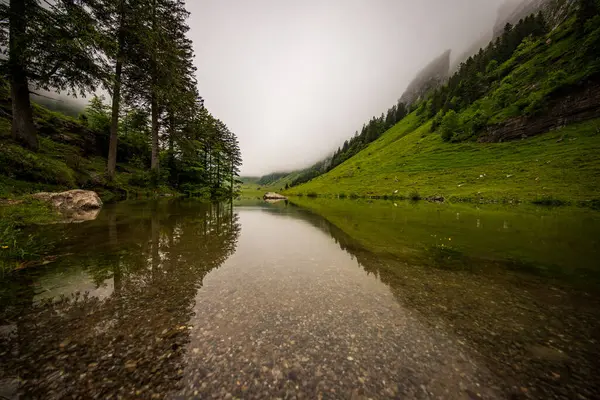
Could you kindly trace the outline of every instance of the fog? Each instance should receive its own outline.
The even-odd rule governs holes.
[[[191,36],[194,41],[199,89],[207,107],[216,117],[222,119],[239,138],[244,160],[242,175],[253,176],[305,167],[329,154],[362,127],[364,122],[395,104],[405,88],[422,67],[446,49],[452,49],[455,58],[483,35],[490,35],[501,0],[306,0],[302,1],[272,0],[187,0],[190,13]]]

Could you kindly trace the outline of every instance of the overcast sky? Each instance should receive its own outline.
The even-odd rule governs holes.
[[[242,175],[255,176],[305,167],[321,159],[340,145],[374,115],[379,115],[396,102],[409,82],[420,69],[446,49],[452,48],[455,56],[493,28],[498,6],[505,0],[186,0],[190,16],[191,36],[194,42],[200,92],[212,114],[226,123],[239,138],[244,161]]]

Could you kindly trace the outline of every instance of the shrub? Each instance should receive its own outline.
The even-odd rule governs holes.
[[[413,189],[408,195],[408,199],[412,200],[413,201],[418,201],[422,199],[422,198],[419,192],[415,189]]]
[[[547,206],[555,206],[553,207],[568,205],[568,202],[563,200],[558,199],[551,196],[543,196],[532,201],[533,204]]]
[[[488,64],[486,68],[486,74],[490,75],[496,70],[498,66],[498,62],[494,59],[488,63]]]
[[[440,126],[442,122],[444,115],[442,111],[439,111],[433,119],[430,128],[430,132],[435,132]]]
[[[129,178],[128,184],[132,186],[143,187],[150,187],[152,184],[152,175],[153,175],[150,171],[146,170],[140,170],[133,173]]]
[[[459,132],[460,124],[458,114],[453,110],[449,110],[443,118],[440,127],[440,132],[441,136],[444,141],[449,141]]]
[[[211,197],[211,193],[209,188],[186,183],[186,184],[181,185],[180,190],[190,197],[205,198],[207,199]]]
[[[20,146],[12,144],[0,145],[0,170],[5,171],[10,171],[9,177],[32,182],[43,183],[57,184],[71,187],[75,185],[75,173],[66,164],[47,155],[32,152]]]

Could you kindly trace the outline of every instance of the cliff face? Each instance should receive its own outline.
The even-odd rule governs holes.
[[[548,132],[549,131],[570,124],[600,117],[600,79],[597,78],[595,81],[583,84],[577,89],[557,97],[550,101],[547,112],[543,116],[533,117],[519,117],[511,119],[505,123],[494,126],[488,127],[486,134],[479,138],[479,142],[499,142],[524,138]]]
[[[409,105],[423,97],[430,90],[438,87],[445,83],[449,76],[450,70],[450,58],[451,50],[447,50],[431,62],[423,69],[418,74],[408,86],[400,100],[407,105]]]

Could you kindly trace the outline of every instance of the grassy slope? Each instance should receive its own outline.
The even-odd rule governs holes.
[[[425,197],[438,195],[457,200],[509,200],[529,201],[540,198],[551,197],[574,201],[600,199],[599,177],[600,171],[600,119],[566,127],[540,136],[514,142],[485,144],[471,142],[455,143],[445,143],[437,133],[429,133],[430,123],[426,123],[411,132],[418,123],[416,116],[411,114],[358,154],[328,173],[317,178],[306,184],[291,189],[286,193],[294,195],[314,193],[322,195],[392,196],[397,189],[397,196],[407,196],[414,191]]]
[[[41,149],[37,152],[32,152],[13,142],[10,137],[11,122],[8,113],[0,113],[0,199],[14,199],[30,193],[42,191],[60,191],[78,188],[96,190],[105,201],[114,198],[116,193],[126,192],[140,194],[148,192],[147,188],[137,187],[129,181],[144,171],[131,164],[121,163],[117,165],[118,174],[110,185],[103,179],[106,166],[106,159],[100,156],[84,156],[83,150],[75,144],[82,141],[81,132],[86,130],[79,120],[47,109],[37,104],[34,107],[34,119],[40,128],[53,131],[53,137],[62,137],[66,143],[55,141],[48,136],[38,135]],[[169,192],[168,188],[161,188],[161,192]]]
[[[262,197],[265,193],[270,192],[282,192],[286,184],[290,185],[293,180],[298,176],[300,172],[293,172],[268,185],[261,185],[257,184],[255,179],[241,179],[244,183],[241,187],[241,198],[251,198]]]

